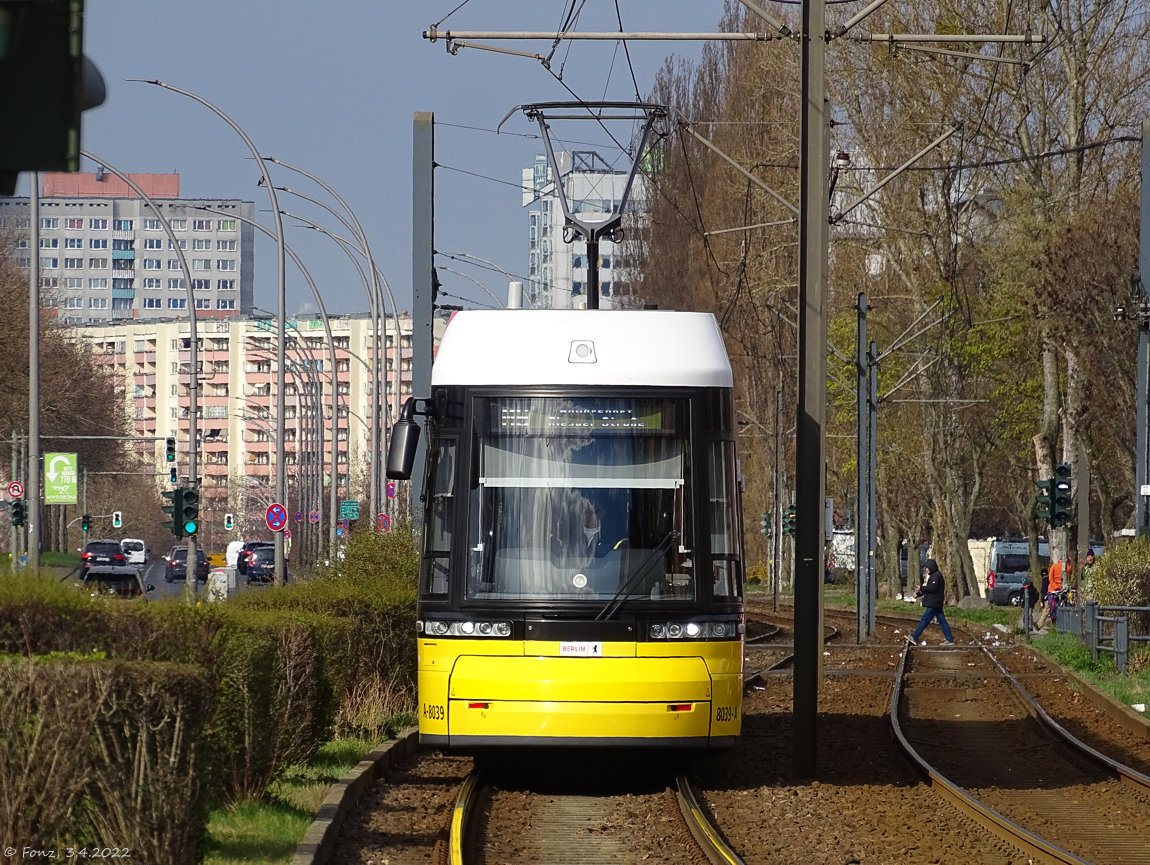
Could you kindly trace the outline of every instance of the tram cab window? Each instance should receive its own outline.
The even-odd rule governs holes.
[[[738,547],[738,534],[736,530],[736,501],[738,488],[735,473],[734,444],[728,441],[716,441],[709,444],[708,463],[708,492],[710,511],[711,550],[713,557],[713,590],[715,597],[738,597],[741,593],[741,551]]]
[[[686,450],[686,403],[682,399],[589,398],[490,398],[475,435],[479,472],[470,497],[467,598],[489,600],[609,600],[623,589],[627,596],[656,600],[695,597],[688,544],[691,533]]]
[[[434,596],[446,596],[448,592],[449,567],[454,515],[454,498],[453,493],[455,481],[456,447],[454,440],[440,440],[432,453],[428,473],[430,496],[427,531],[427,557],[424,563],[423,594]]]

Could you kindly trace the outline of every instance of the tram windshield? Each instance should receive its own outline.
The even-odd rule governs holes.
[[[467,598],[480,600],[587,600],[640,597],[653,600],[693,599],[695,595],[687,451],[688,409],[686,400],[647,397],[587,398],[492,398],[479,400],[474,447],[478,468],[471,480]]]

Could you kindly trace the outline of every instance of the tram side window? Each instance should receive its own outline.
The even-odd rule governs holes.
[[[724,441],[710,443],[708,458],[708,497],[710,508],[710,533],[714,578],[714,596],[719,597],[736,597],[740,595],[741,573],[740,553],[735,520],[735,502],[736,492],[734,448],[733,443]]]
[[[427,530],[424,595],[447,596],[455,505],[454,495],[456,458],[456,445],[454,441],[447,440],[439,442],[429,467],[427,487],[431,494]]]

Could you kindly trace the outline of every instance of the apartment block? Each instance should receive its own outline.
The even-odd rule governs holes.
[[[180,199],[178,174],[128,175],[155,203],[156,210],[116,176],[102,171],[95,173],[43,173],[39,206],[39,248],[35,260],[31,248],[30,198],[0,198],[0,234],[11,231],[15,236],[18,264],[27,269],[38,259],[42,307],[68,324],[86,324],[127,319],[160,319],[186,314],[190,301],[203,318],[231,316],[252,310],[254,275],[252,226],[243,220],[253,219],[254,202],[226,199]],[[192,282],[192,300],[176,246],[186,258]],[[176,243],[165,233],[158,211],[170,222]]]
[[[241,531],[256,529],[271,495],[275,475],[277,326],[274,319],[238,317],[197,321],[198,400],[197,435],[202,518],[206,526],[222,526],[224,512],[239,514]],[[298,318],[288,323],[285,344],[285,426],[284,449],[289,513],[310,508],[296,482],[308,466],[321,465],[326,486],[334,476],[339,498],[365,500],[369,469],[374,359],[377,351],[372,317],[367,314],[330,317],[335,363],[321,318]],[[96,360],[115,378],[142,459],[165,471],[165,438],[176,437],[178,457],[175,470],[181,483],[187,478],[190,443],[191,324],[186,320],[135,321],[75,327],[74,335],[89,345]],[[387,410],[393,419],[412,390],[412,320],[407,314],[385,319],[381,351]],[[333,428],[338,450],[336,466],[330,458]],[[170,489],[168,478],[159,476],[158,485]],[[436,320],[436,339],[445,325]]]

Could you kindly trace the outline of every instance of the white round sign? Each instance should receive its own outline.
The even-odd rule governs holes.
[[[13,498],[19,498],[23,496],[24,492],[23,484],[13,481],[7,487],[8,494]]]

